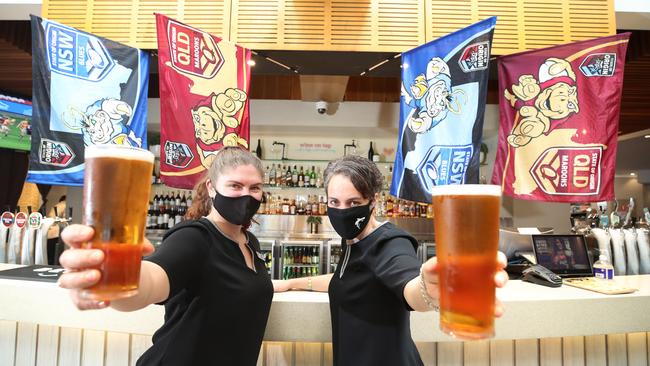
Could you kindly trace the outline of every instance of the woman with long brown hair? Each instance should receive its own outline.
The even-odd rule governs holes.
[[[256,365],[273,295],[273,287],[260,252],[259,243],[255,236],[246,230],[259,207],[262,197],[263,170],[260,160],[248,151],[238,148],[224,148],[216,156],[205,178],[196,186],[192,205],[187,213],[189,220],[176,226],[167,232],[160,247],[142,262],[138,295],[110,302],[97,302],[79,297],[79,290],[92,286],[101,278],[97,266],[104,260],[103,251],[81,248],[81,244],[92,237],[92,227],[73,224],[62,232],[63,240],[73,248],[63,253],[60,261],[68,271],[60,278],[60,286],[70,289],[73,300],[79,309],[97,309],[109,306],[122,311],[132,311],[154,304],[165,304],[165,323],[153,336],[153,345],[138,361],[138,365]],[[145,246],[145,255],[154,251],[148,240]]]

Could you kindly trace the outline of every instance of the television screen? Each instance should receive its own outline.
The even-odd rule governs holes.
[[[0,94],[0,148],[29,151],[31,148],[31,130],[32,108],[31,102],[18,98],[11,97]]]

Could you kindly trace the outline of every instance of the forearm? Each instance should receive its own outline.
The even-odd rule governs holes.
[[[309,290],[309,279],[311,279],[311,290],[319,292],[327,292],[331,278],[332,278],[333,274],[324,275],[298,278],[288,280],[289,285],[291,289],[296,290]]]
[[[169,296],[169,281],[166,274],[162,268],[156,264],[146,261],[142,261],[140,275],[138,293],[134,296],[119,300],[111,301],[110,306],[119,311],[133,311],[141,309],[151,304],[162,302]]]
[[[414,311],[424,312],[433,310],[426,302],[422,292],[421,286],[421,280],[419,274],[418,276],[409,281],[406,285],[403,292],[405,300]],[[432,301],[431,305],[438,307],[438,298],[434,299],[431,299]]]

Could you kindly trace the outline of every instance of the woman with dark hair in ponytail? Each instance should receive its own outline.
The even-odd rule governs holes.
[[[260,159],[242,148],[226,147],[218,153],[206,175],[195,188],[194,201],[187,214],[189,219],[168,231],[160,247],[142,262],[138,295],[125,299],[99,302],[80,298],[78,291],[96,283],[101,277],[97,267],[103,260],[103,251],[78,248],[92,237],[92,228],[80,225],[71,225],[62,232],[62,239],[75,249],[64,252],[60,261],[68,270],[60,279],[60,286],[71,290],[72,299],[79,309],[97,309],[109,306],[122,311],[133,311],[152,304],[165,304],[165,323],[153,336],[153,346],[142,355],[137,365],[256,365],[273,295],[273,287],[260,252],[259,241],[247,229],[262,200],[263,169]],[[145,246],[146,255],[154,250],[148,241]]]

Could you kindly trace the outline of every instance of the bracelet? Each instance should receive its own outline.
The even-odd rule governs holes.
[[[313,291],[312,286],[312,281],[311,277],[307,277],[307,290],[309,291]]]
[[[434,301],[428,293],[426,289],[426,283],[425,285],[424,275],[421,266],[420,270],[419,283],[420,293],[422,297],[422,298],[426,305],[430,310],[439,311],[439,306],[434,304]]]

